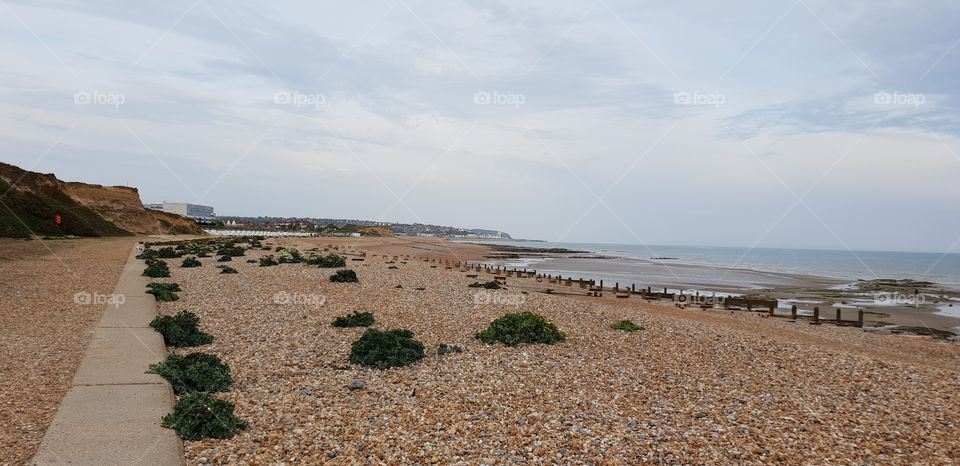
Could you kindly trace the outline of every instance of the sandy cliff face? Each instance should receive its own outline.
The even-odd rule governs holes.
[[[51,174],[44,174],[27,171],[12,165],[0,162],[0,189],[3,205],[0,209],[0,236],[15,237],[28,237],[32,235],[44,235],[107,236],[131,234],[204,234],[194,221],[175,215],[145,209],[135,188],[97,185],[74,182],[63,182]]]
[[[63,183],[63,188],[66,194],[82,205],[95,211],[105,219],[122,229],[133,233],[146,234],[204,234],[194,221],[177,215],[145,209],[141,201],[138,190],[132,187],[95,185],[75,182]]]

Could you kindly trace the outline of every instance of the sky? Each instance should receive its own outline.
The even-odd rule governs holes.
[[[516,237],[551,241],[948,252],[960,250],[960,3],[944,1],[849,0],[727,1],[462,1],[374,0],[362,2],[173,0],[158,2],[43,0],[0,0],[0,160],[67,180],[138,187],[144,203],[167,201],[213,205],[219,215],[348,218],[503,230]]]

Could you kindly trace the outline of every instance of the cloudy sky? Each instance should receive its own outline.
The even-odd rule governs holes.
[[[159,2],[44,0],[0,0],[0,160],[69,180],[138,186],[144,202],[181,201],[214,205],[219,214],[336,217],[501,229],[517,237],[567,241],[960,252],[960,3],[943,1],[850,0],[731,1],[727,2],[396,0],[355,2],[175,0]]]

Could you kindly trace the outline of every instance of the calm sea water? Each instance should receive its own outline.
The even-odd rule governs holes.
[[[721,247],[706,247],[620,244],[516,242],[505,241],[496,243],[527,247],[555,247],[589,251],[596,254],[648,261],[658,258],[655,262],[666,264],[684,264],[724,269],[731,268],[767,272],[809,275],[847,280],[884,278],[924,280],[938,283],[949,288],[960,289],[960,254],[860,251],[818,250]]]

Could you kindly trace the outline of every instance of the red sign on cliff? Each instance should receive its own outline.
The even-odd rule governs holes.
[[[62,222],[62,218],[60,214],[55,214],[54,217],[54,221],[56,225],[60,225]]]

